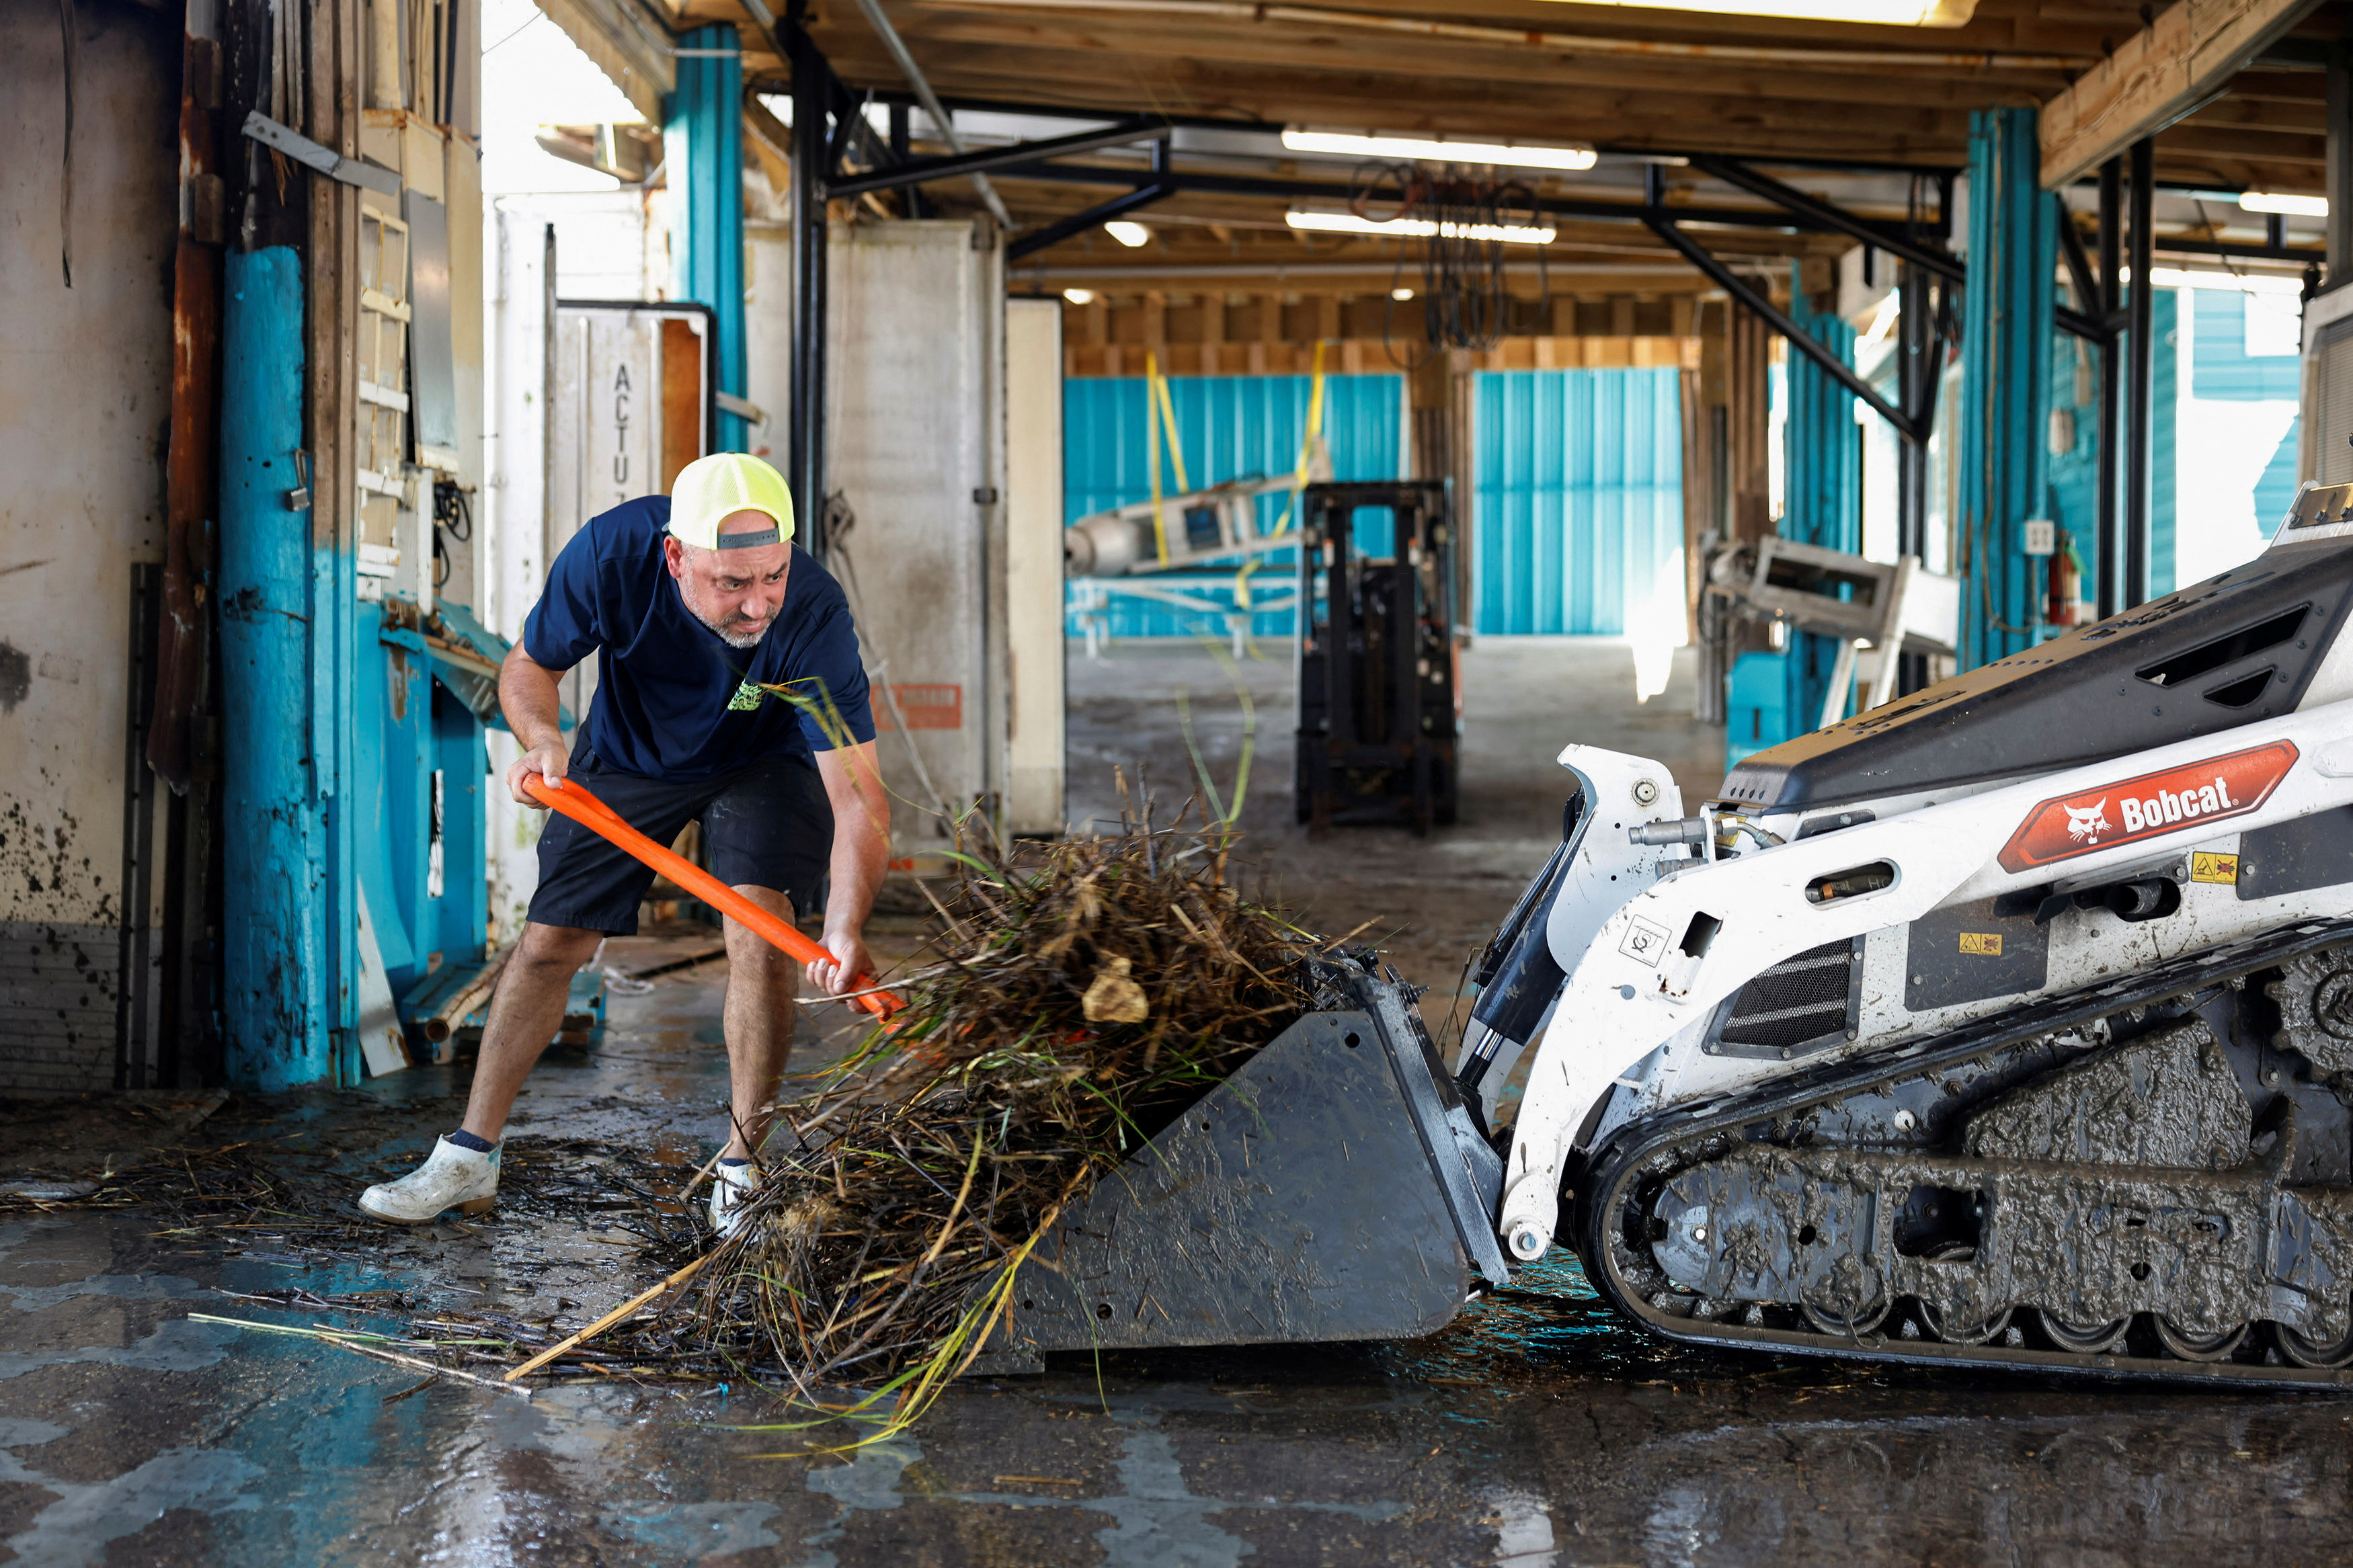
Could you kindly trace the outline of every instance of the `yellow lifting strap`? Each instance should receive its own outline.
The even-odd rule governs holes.
[[[1290,497],[1271,535],[1279,537],[1288,530],[1309,474],[1314,444],[1322,432],[1325,402],[1324,339],[1314,343],[1309,407]],[[1247,612],[1250,609],[1250,578],[1265,558],[1256,554],[1237,573],[1234,586],[1237,611]]]
[[[1160,454],[1160,436],[1165,422],[1169,452],[1179,495],[1190,490],[1180,436],[1166,379],[1159,374],[1155,353],[1146,352],[1147,442],[1155,545],[1159,563],[1166,565],[1169,559],[1168,537],[1163,508]]]

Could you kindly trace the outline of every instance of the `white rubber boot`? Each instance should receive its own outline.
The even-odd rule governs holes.
[[[758,1167],[754,1164],[730,1165],[720,1163],[713,1166],[708,1211],[711,1223],[720,1239],[731,1237],[741,1226],[741,1210],[761,1185]]]
[[[416,1225],[430,1222],[452,1207],[471,1215],[485,1213],[494,1205],[499,1176],[499,1150],[483,1152],[462,1148],[442,1136],[427,1160],[415,1171],[395,1182],[369,1186],[357,1201],[361,1210],[373,1217],[396,1224]]]

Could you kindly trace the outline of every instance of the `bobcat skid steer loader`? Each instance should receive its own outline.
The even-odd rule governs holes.
[[[1523,1048],[1532,1051],[1494,1213],[1504,1252],[1522,1265],[1565,1241],[1616,1310],[1673,1341],[1881,1360],[2277,1384],[2353,1384],[2353,486],[2306,487],[2272,548],[2252,563],[1747,759],[1689,816],[1664,766],[1574,744],[1560,758],[1576,778],[1563,842],[1486,952],[1473,1027],[1453,1072],[1467,1110],[1484,1109]]]

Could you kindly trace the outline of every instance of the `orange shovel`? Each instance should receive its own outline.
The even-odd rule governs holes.
[[[754,903],[698,867],[638,832],[577,780],[569,779],[552,788],[541,774],[526,774],[523,787],[535,800],[591,829],[803,963],[834,961],[832,955],[789,923]],[[849,999],[854,1006],[885,1020],[906,1005],[902,997],[879,989]],[[860,988],[872,984],[871,975],[856,978]]]

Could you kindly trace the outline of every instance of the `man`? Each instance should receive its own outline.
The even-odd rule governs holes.
[[[794,543],[794,508],[783,478],[760,459],[733,453],[704,457],[681,470],[670,498],[640,498],[592,519],[564,549],[500,676],[501,706],[524,752],[506,774],[514,799],[532,805],[523,783],[535,774],[554,789],[575,776],[638,830],[664,845],[696,820],[712,874],[787,921],[824,895],[827,963],[810,965],[810,981],[832,994],[855,989],[871,965],[861,932],[887,861],[888,808],[876,767],[867,687],[851,618],[839,584]],[[400,1224],[426,1223],[450,1208],[484,1213],[496,1197],[500,1139],[513,1100],[560,1024],[572,978],[608,934],[632,934],[652,870],[568,817],[552,814],[539,843],[541,876],[523,931],[490,1005],[464,1122],[409,1176],[368,1188],[358,1202],[367,1215]],[[796,964],[731,918],[724,926],[730,968],[723,1011],[733,1119],[710,1194],[710,1217],[723,1235],[757,1176],[750,1161],[766,1129],[797,1016]],[[595,651],[599,680],[576,757],[569,757],[558,726],[558,678]]]

